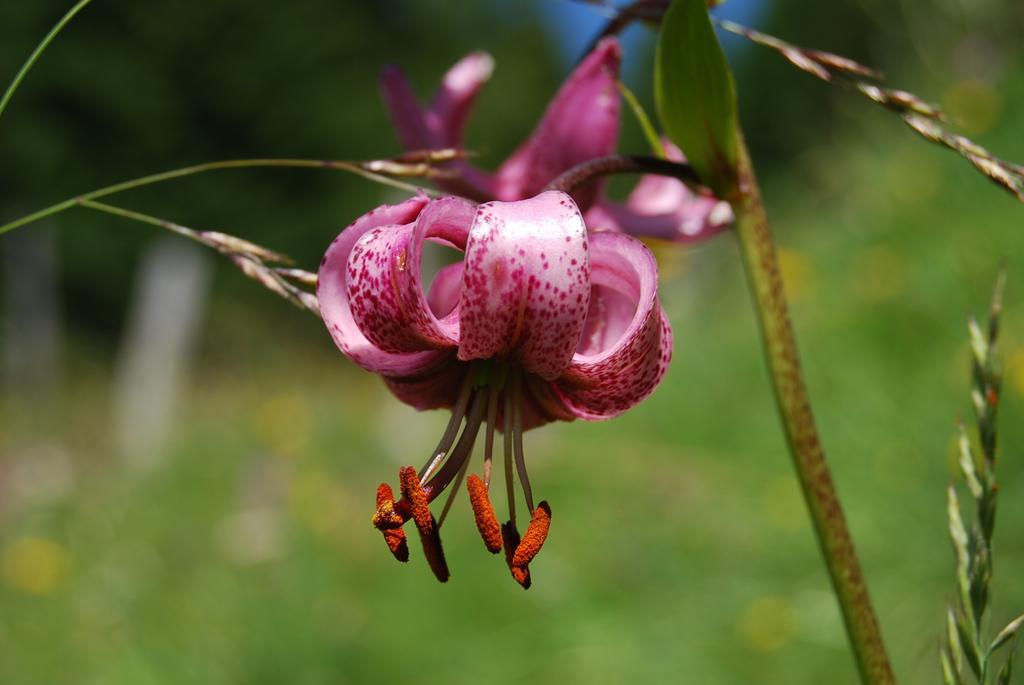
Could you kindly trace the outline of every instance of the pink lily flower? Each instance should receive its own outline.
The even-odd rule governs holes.
[[[471,199],[512,201],[534,196],[564,171],[580,163],[614,153],[619,133],[620,105],[617,81],[622,51],[616,38],[606,38],[579,64],[554,97],[531,136],[491,175],[460,159],[448,167],[458,172],[456,177],[439,183],[445,190]],[[591,227],[680,242],[701,240],[726,229],[734,219],[729,205],[708,194],[695,193],[678,180],[657,176],[643,177],[625,203],[616,203],[604,198],[603,183],[594,183],[573,195]],[[403,146],[409,149],[461,148],[463,130],[476,96],[493,72],[494,61],[487,53],[477,52],[466,56],[448,71],[427,109],[422,108],[402,72],[394,67],[385,68],[381,78],[382,93]],[[666,150],[670,159],[683,161],[682,153],[670,143]]]
[[[395,556],[405,562],[409,554],[401,525],[413,518],[433,572],[443,583],[449,576],[437,532],[467,471],[478,434],[485,429],[483,477],[470,476],[469,491],[477,525],[488,549],[497,554],[503,547],[513,576],[526,588],[530,582],[528,564],[545,540],[552,512],[545,501],[535,507],[523,453],[523,431],[556,420],[612,418],[645,399],[661,381],[671,357],[672,333],[657,296],[657,265],[651,252],[633,237],[611,232],[588,232],[576,203],[565,193],[549,191],[527,200],[479,204],[454,196],[431,200],[422,195],[371,211],[346,228],[330,246],[320,266],[317,292],[324,321],[340,350],[365,370],[380,374],[398,399],[418,409],[451,408],[453,417],[422,469],[407,467],[400,470],[401,498],[397,502],[388,484],[380,486],[374,520]],[[496,428],[502,431],[510,521],[499,527],[488,494]],[[420,271],[425,240],[448,245],[464,253],[464,259],[441,269],[427,288]],[[513,463],[532,519],[521,540],[516,527]],[[452,484],[452,491],[437,521],[428,504]]]

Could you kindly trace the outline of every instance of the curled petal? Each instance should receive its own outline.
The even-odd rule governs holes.
[[[381,91],[401,143],[406,149],[428,149],[443,146],[427,123],[427,118],[403,72],[395,66],[387,66],[382,72],[380,78]]]
[[[453,407],[456,403],[465,375],[468,370],[467,365],[457,362],[454,348],[444,352],[431,367],[426,367],[415,375],[396,377],[384,377],[385,384],[395,397],[401,402],[418,410],[427,410]]]
[[[484,51],[469,54],[453,66],[444,76],[441,86],[435,94],[427,113],[427,123],[438,141],[446,147],[458,147],[461,143],[463,129],[474,100],[482,87],[489,79],[494,69],[494,59]]]
[[[611,154],[617,143],[620,105],[616,82],[621,59],[621,49],[616,39],[608,38],[601,41],[592,53],[585,58],[559,90],[534,131],[521,147],[502,165],[495,177],[496,196],[502,200],[514,200],[535,195],[562,172],[583,161]],[[576,195],[576,200],[584,210],[591,205],[599,189],[599,184],[592,184]]]
[[[456,64],[446,75],[429,109],[423,110],[402,71],[393,66],[385,67],[380,78],[380,86],[385,104],[390,113],[400,141],[407,150],[434,149],[460,146],[463,127],[476,94],[489,77],[493,67],[493,60],[484,53],[473,53]],[[491,177],[459,158],[448,163],[443,167],[459,172],[455,178],[440,180],[437,184],[449,192],[475,198],[493,197]]]
[[[589,305],[590,277],[586,228],[576,205],[567,194],[549,190],[530,200],[486,203],[478,207],[467,245],[460,312],[461,328],[458,357],[463,360],[511,355],[517,358],[525,369],[547,380],[557,378],[568,365],[579,342]]]
[[[470,111],[477,95],[482,87],[489,79],[494,69],[494,60],[488,53],[475,52],[461,59],[447,72],[426,113],[426,122],[434,137],[434,147],[461,147],[463,131]],[[490,199],[493,195],[493,182],[490,176],[460,158],[443,166],[458,173],[457,178],[443,181],[439,184],[450,192],[480,199]]]
[[[712,236],[729,227],[734,219],[730,206],[712,195],[695,193],[679,180],[661,175],[645,175],[639,181],[625,204],[601,200],[587,212],[586,218],[589,228],[614,230],[636,236],[654,238],[677,242],[695,242]],[[685,161],[681,151],[669,141],[663,139],[668,158],[673,161]]]
[[[431,284],[427,297],[427,303],[433,313],[439,317],[445,317],[451,314],[459,304],[461,293],[464,264],[460,262],[442,267],[435,276]]]
[[[529,430],[556,421],[571,421],[577,418],[573,410],[566,406],[553,383],[541,379],[533,375],[526,375],[524,379],[524,400],[522,408],[522,418],[523,430]],[[503,419],[499,416],[499,427],[503,430]]]
[[[670,182],[677,183],[686,194],[670,212],[650,212],[647,207],[637,210],[629,204],[624,205],[601,200],[586,213],[587,225],[598,230],[612,230],[643,238],[651,238],[680,243],[696,242],[712,237],[732,225],[734,218],[730,205],[711,196],[691,194],[680,182],[668,178]]]
[[[322,316],[333,339],[343,353],[364,369],[388,376],[409,376],[424,372],[438,365],[449,353],[437,350],[397,353],[383,350],[368,339],[358,327],[353,316],[346,283],[349,259],[355,245],[366,233],[385,227],[398,230],[414,221],[429,201],[425,196],[417,196],[395,206],[383,205],[361,217],[342,232],[329,247],[321,263],[318,275],[317,293]]]
[[[596,233],[591,235],[591,263],[593,290],[587,325],[579,349],[565,373],[553,386],[565,406],[578,418],[598,420],[614,417],[645,399],[662,379],[672,355],[672,331],[657,299],[657,269],[654,257],[642,243],[628,236],[615,233]]]
[[[475,214],[475,205],[456,197],[446,197],[431,202],[422,209],[414,224],[380,227],[367,232],[354,245],[347,261],[346,286],[353,319],[365,337],[382,350],[389,352],[410,352],[454,346],[458,340],[458,316],[453,312],[442,319],[437,318],[429,306],[423,289],[421,268],[424,240],[435,239],[464,250],[469,227]]]

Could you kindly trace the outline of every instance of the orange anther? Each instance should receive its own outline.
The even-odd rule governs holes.
[[[435,577],[441,582],[446,582],[450,575],[444,555],[436,522],[430,511],[428,498],[420,484],[416,469],[411,466],[400,468],[400,486],[403,497],[410,507],[412,517],[418,529],[426,558]]]
[[[551,509],[547,502],[541,501],[534,511],[526,531],[513,556],[512,563],[513,567],[525,568],[539,552],[545,541],[549,531],[551,518]]]
[[[488,550],[493,553],[498,553],[502,548],[502,532],[489,498],[487,489],[482,479],[475,474],[470,474],[467,485],[469,492],[470,500],[478,529]]]
[[[381,483],[377,490],[376,497],[376,510],[372,520],[373,525],[380,530],[400,528],[404,522],[401,516],[395,509],[395,503],[392,488],[386,483]]]
[[[532,582],[528,568],[524,567],[518,567],[513,564],[513,560],[514,552],[517,548],[520,542],[520,536],[513,523],[509,521],[501,525],[501,534],[503,539],[505,552],[506,561],[514,579],[525,589],[529,588]]]
[[[373,518],[373,523],[383,534],[385,541],[394,557],[401,562],[407,562],[409,553],[405,534],[401,528],[402,518],[394,509],[394,501],[392,489],[387,483],[382,483],[378,488],[376,496],[377,510]]]
[[[400,468],[400,486],[403,497],[410,505],[412,518],[424,539],[431,534],[434,528],[434,520],[429,508],[429,501],[419,482],[419,477],[415,468],[411,466]]]
[[[511,569],[512,577],[525,589],[529,589],[532,583],[532,580],[530,574],[529,569],[525,567],[512,566]]]
[[[387,529],[382,531],[385,541],[393,555],[399,562],[407,562],[409,558],[409,553],[405,533],[400,527],[396,529]]]

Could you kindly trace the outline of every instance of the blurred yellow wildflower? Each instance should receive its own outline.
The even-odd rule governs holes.
[[[776,596],[765,596],[755,600],[746,607],[740,619],[738,630],[747,646],[756,651],[763,652],[777,651],[789,644],[793,637],[795,625],[795,614],[792,604],[784,598]]]
[[[0,560],[4,581],[12,588],[23,593],[41,596],[49,595],[59,587],[67,575],[69,560],[66,550],[59,544],[49,539],[33,537],[23,537],[9,544],[3,551]]]

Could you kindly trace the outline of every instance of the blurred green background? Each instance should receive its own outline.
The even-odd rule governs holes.
[[[465,499],[458,501],[444,533],[453,579],[443,587],[433,580],[415,544],[409,566],[396,564],[369,523],[375,486],[432,449],[446,416],[414,413],[339,354],[317,320],[291,308],[211,256],[212,278],[169,419],[169,436],[140,455],[116,446],[114,397],[140,262],[159,236],[151,228],[79,210],[0,239],[7,272],[3,302],[33,270],[18,270],[26,234],[46,236],[31,249],[55,256],[57,340],[54,362],[35,379],[19,368],[25,314],[4,309],[0,345],[9,351],[0,401],[0,683],[13,684],[504,682],[854,683],[854,669],[779,432],[734,240],[727,234],[697,248],[659,247],[663,300],[676,330],[676,357],[667,379],[651,400],[615,422],[551,426],[526,436],[533,486],[555,511],[551,538],[533,566],[534,587],[525,594],[477,538]],[[1008,265],[1000,510],[994,600],[1000,625],[1024,607],[1024,213],[1021,207],[955,156],[919,140],[888,112],[794,70],[775,54],[728,38],[745,125],[781,246],[786,280],[819,423],[896,669],[903,683],[935,682],[944,604],[952,593],[952,557],[946,537],[944,487],[951,477],[955,419],[969,412],[965,318],[984,311],[997,267]],[[474,114],[467,142],[493,167],[526,135],[600,18],[594,10],[555,0],[474,3],[310,0],[281,3],[96,0],[47,51],[0,122],[0,222],[107,183],[200,161],[257,156],[369,159],[399,151],[375,87],[380,65],[399,62],[425,97],[448,65],[473,48],[491,51],[499,65]],[[832,50],[883,68],[893,82],[946,106],[969,134],[1006,158],[1024,161],[1024,6],[1017,2],[940,0],[731,3],[722,7],[798,44]],[[198,228],[217,228],[283,250],[311,268],[342,225],[398,193],[333,171],[222,171],[126,194],[115,202]],[[5,83],[70,2],[8,2],[0,10],[0,83]],[[650,104],[651,37],[640,28],[629,35],[626,81]],[[643,150],[642,138],[627,114],[622,150]]]

